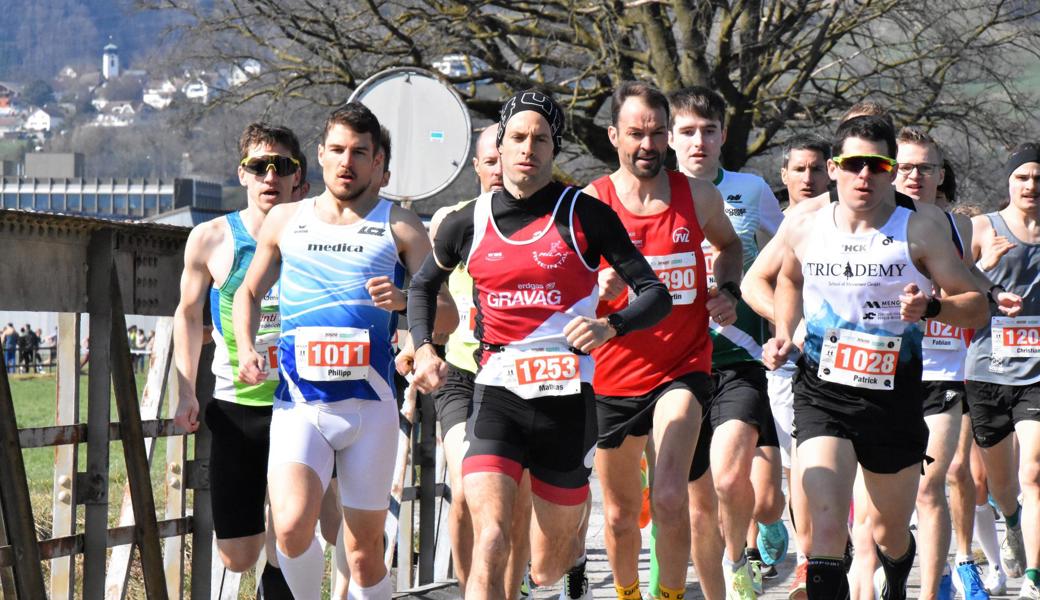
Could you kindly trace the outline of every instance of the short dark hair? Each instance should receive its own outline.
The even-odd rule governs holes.
[[[279,144],[289,150],[291,156],[299,160],[301,156],[300,143],[293,131],[285,127],[272,125],[262,122],[253,122],[247,126],[240,137],[239,142],[240,159],[245,159],[251,148],[258,145],[272,145]]]
[[[844,142],[848,139],[853,137],[876,142],[883,142],[887,145],[889,157],[894,157],[897,150],[894,130],[884,118],[876,116],[858,116],[841,123],[837,130],[832,147],[832,153],[836,156],[841,155]]]
[[[667,121],[669,113],[669,100],[662,92],[652,85],[639,81],[624,81],[615,90],[612,97],[611,124],[617,127],[620,111],[625,101],[631,97],[638,97],[652,109],[663,109]]]
[[[721,126],[725,126],[726,103],[718,93],[704,86],[692,86],[675,91],[669,96],[670,114],[672,120],[676,114],[691,113],[706,119],[718,120]]]
[[[383,171],[385,173],[389,171],[389,167],[391,156],[391,136],[389,131],[386,127],[381,125],[380,128],[380,146],[384,155]]]
[[[922,129],[916,127],[908,126],[901,129],[897,136],[897,144],[911,143],[923,146],[930,145],[937,151],[941,164],[944,160],[944,154],[942,148],[934,138]]]
[[[890,112],[882,105],[878,102],[871,100],[864,100],[853,104],[848,108],[842,116],[839,122],[845,122],[852,118],[860,116],[875,116],[886,120],[890,128],[895,128],[893,119]]]
[[[367,106],[357,101],[351,101],[337,108],[330,114],[325,123],[322,136],[322,144],[326,140],[329,133],[335,125],[342,125],[347,127],[358,134],[369,134],[372,140],[374,151],[379,151],[383,149],[383,145],[381,125],[378,119]]]
[[[823,137],[816,134],[797,134],[788,139],[783,148],[783,165],[786,166],[790,158],[791,152],[797,150],[809,150],[819,152],[825,160],[831,157],[831,151],[830,144]]]
[[[948,203],[953,204],[956,200],[956,192],[957,188],[956,179],[952,163],[944,158],[942,167],[944,175],[942,183],[937,187],[938,191],[942,192]]]

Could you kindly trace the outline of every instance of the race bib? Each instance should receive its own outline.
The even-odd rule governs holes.
[[[901,337],[878,335],[837,328],[828,328],[825,333],[822,348],[818,376],[825,381],[862,389],[887,390],[893,389],[901,342]]]
[[[508,347],[490,357],[477,376],[477,383],[505,387],[521,398],[530,399],[545,396],[555,396],[574,395],[581,392],[581,357],[557,344],[548,346],[519,349]]]
[[[470,298],[462,297],[455,298],[459,316],[459,324],[455,331],[455,335],[464,343],[472,343],[477,341],[474,334],[475,330],[477,309],[473,304]]]
[[[646,260],[654,271],[670,292],[674,305],[689,305],[693,303],[697,295],[696,283],[697,273],[696,255],[692,252],[686,252],[659,256],[645,256]],[[634,292],[629,288],[629,302],[633,301],[635,297]]]
[[[297,370],[301,378],[311,381],[337,381],[367,379],[369,373],[370,355],[370,347],[369,330],[349,327],[301,327],[296,329],[295,340],[295,355]]]
[[[708,288],[715,286],[714,269],[713,271],[715,256],[715,248],[706,239],[702,244],[702,251],[704,256],[705,266],[705,270]]]
[[[278,372],[279,367],[278,354],[278,343],[280,336],[280,332],[272,332],[257,336],[254,346],[256,351],[264,360],[264,366],[266,371],[265,381],[278,381],[279,377]]]
[[[991,322],[992,346],[992,356],[1003,358],[1040,356],[1040,317],[1031,316],[1027,317],[992,317]]]
[[[926,350],[947,351],[962,351],[966,349],[963,329],[959,327],[954,326],[932,319],[927,319],[924,325],[924,336],[922,340],[922,348]]]

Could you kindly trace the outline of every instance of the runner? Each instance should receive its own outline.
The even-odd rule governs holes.
[[[383,532],[395,455],[398,419],[392,379],[393,363],[390,342],[396,327],[396,311],[405,308],[400,288],[405,270],[415,270],[429,251],[429,242],[417,215],[379,198],[373,180],[381,181],[384,161],[379,122],[361,103],[350,103],[333,111],[327,121],[317,155],[327,190],[320,196],[273,209],[260,234],[257,255],[234,299],[234,320],[237,338],[250,340],[258,325],[261,298],[277,281],[281,292],[282,328],[276,351],[280,377],[271,425],[272,450],[268,468],[270,495],[279,561],[296,598],[319,598],[325,561],[314,533],[322,498],[335,461],[351,575],[350,597],[388,599],[391,593],[389,576],[383,562]],[[270,375],[264,348],[242,343],[239,379],[252,384]],[[441,325],[454,328],[456,317],[452,312]],[[372,294],[376,285],[387,290]]]
[[[748,555],[760,568],[763,561],[773,565],[785,556],[789,537],[781,518],[784,506],[781,482],[779,444],[769,405],[765,369],[761,362],[761,344],[768,336],[765,321],[742,302],[737,304],[737,322],[724,326],[712,322],[714,396],[709,414],[711,434],[701,433],[701,445],[710,443],[711,471],[725,547],[722,572],[728,595],[748,599],[761,589],[760,572],[753,578],[748,566]],[[751,266],[762,243],[774,234],[783,219],[778,203],[765,181],[758,176],[724,170],[719,162],[725,136],[725,103],[718,94],[705,88],[693,87],[674,93],[670,99],[672,118],[670,141],[682,172],[690,177],[714,183],[725,201],[725,211],[742,243],[744,268]],[[709,557],[693,557],[703,580],[712,588]],[[691,485],[691,502],[713,515],[709,503],[695,499],[707,486]],[[759,544],[751,534],[752,517],[762,524]],[[704,248],[708,265],[713,263],[715,250],[707,242]],[[696,526],[693,535],[699,538],[712,534]],[[699,478],[700,473],[691,473],[691,481]],[[758,545],[767,551],[759,557]]]
[[[976,260],[991,257],[987,275],[996,283],[1024,298],[1021,316],[1014,317],[994,316],[991,321],[975,331],[966,365],[968,401],[975,441],[982,449],[990,492],[1004,516],[1007,528],[1001,551],[1003,566],[1009,577],[1025,576],[1019,598],[1040,598],[1040,460],[1040,341],[1036,340],[1036,325],[1040,325],[1040,300],[1034,293],[1040,260],[1040,147],[1036,144],[1022,144],[1011,153],[1006,163],[1005,174],[1008,179],[1010,203],[1002,210],[972,219],[973,229],[972,252]],[[1019,452],[1017,463],[1014,453],[1012,433],[1017,433]],[[1022,495],[1022,505],[1017,499],[1020,487]]]
[[[447,383],[434,393],[435,408],[440,428],[451,488],[451,500],[449,516],[449,531],[452,547],[452,561],[460,590],[464,596],[472,558],[473,526],[463,487],[462,466],[465,449],[465,424],[470,412],[477,367],[474,356],[478,344],[473,333],[476,309],[472,299],[473,281],[461,263],[448,278],[448,288],[459,312],[459,327],[448,337],[444,352],[448,367]],[[525,474],[514,506],[511,538],[513,542],[505,573],[505,586],[515,598],[520,594],[530,555],[528,534],[531,506],[529,477]],[[496,140],[497,128],[497,124],[486,128],[478,138],[472,163],[482,194],[502,189],[502,170]],[[435,212],[430,222],[430,238],[434,238],[443,218],[473,201],[466,200],[454,206],[442,208]],[[398,365],[404,363],[403,370],[411,373],[414,354],[409,335],[407,345],[398,356]],[[434,336],[436,346],[440,346],[445,336]]]
[[[238,172],[240,183],[246,188],[247,208],[195,226],[185,247],[185,268],[181,278],[181,296],[174,318],[174,343],[179,395],[174,422],[189,433],[198,430],[199,404],[195,394],[198,359],[204,339],[203,312],[209,298],[215,346],[212,368],[215,382],[212,401],[207,402],[204,418],[212,434],[209,461],[212,511],[218,551],[226,568],[242,573],[254,565],[265,542],[265,509],[270,424],[277,373],[251,386],[238,382],[240,348],[231,324],[231,304],[256,251],[256,238],[269,211],[277,205],[292,201],[293,189],[301,179],[299,142],[291,130],[262,123],[251,123],[239,139],[240,162]],[[270,344],[279,331],[278,290],[275,286],[263,299],[263,320],[257,344]],[[275,557],[271,554],[262,574],[262,587],[266,598],[291,598]]]
[[[791,138],[784,146],[781,178],[785,185],[784,194],[788,201],[784,211],[786,215],[791,209],[820,195],[826,194],[830,180],[827,174],[826,165],[830,155],[830,147],[826,140],[818,136],[803,134]],[[767,372],[768,390],[770,405],[780,445],[781,460],[790,490],[797,489],[800,484],[791,478],[798,472],[791,467],[796,455],[792,442],[794,413],[792,382],[797,357],[776,370]],[[795,543],[797,552],[795,573],[789,592],[790,600],[805,600],[807,558],[805,552],[809,542],[807,528],[803,526],[809,521],[803,496],[789,492],[789,507],[792,525],[795,531]]]
[[[734,322],[741,263],[740,242],[724,212],[721,196],[712,184],[662,169],[667,147],[668,99],[659,91],[643,83],[627,82],[614,91],[609,139],[617,149],[621,169],[592,183],[585,192],[609,205],[618,214],[628,234],[672,293],[672,314],[653,327],[609,342],[592,352],[598,366],[593,384],[596,391],[599,438],[595,464],[603,491],[607,551],[619,600],[641,599],[638,571],[641,538],[638,520],[642,502],[640,463],[651,429],[654,435],[654,462],[651,489],[652,516],[657,530],[655,553],[659,567],[659,597],[684,599],[690,540],[687,482],[702,417],[711,398],[711,343],[707,326],[709,315],[723,326]],[[628,305],[627,286],[609,266],[600,271],[600,315],[615,312]],[[723,292],[709,298],[701,242],[706,240],[719,249],[714,271]]]
[[[880,596],[887,600],[902,599],[916,548],[908,527],[928,435],[921,404],[906,400],[921,397],[921,330],[917,322],[924,316],[970,328],[985,319],[985,300],[967,269],[947,249],[950,229],[895,203],[893,187],[896,145],[892,129],[879,117],[856,117],[839,126],[828,170],[837,185],[839,203],[793,217],[782,243],[783,263],[775,300],[776,335],[764,348],[763,357],[770,368],[781,366],[791,352],[794,330],[804,316],[806,323],[805,349],[795,382],[795,425],[799,447],[797,466],[809,506],[811,538],[808,568],[808,598],[842,598],[849,593],[842,556],[846,540],[846,512],[859,463],[873,504],[856,510],[867,510],[887,583]],[[924,271],[947,293],[942,299],[924,294],[933,288]]]
[[[618,334],[649,327],[667,315],[671,302],[668,291],[630,241],[617,217],[608,207],[574,189],[552,181],[553,158],[560,148],[564,126],[563,112],[549,95],[532,90],[519,93],[504,104],[498,132],[505,190],[486,194],[443,220],[435,240],[433,253],[413,280],[409,296],[410,331],[417,345],[415,385],[426,393],[442,385],[447,367],[433,349],[429,326],[433,312],[430,299],[456,266],[464,262],[473,279],[477,312],[475,336],[481,343],[472,412],[467,424],[468,451],[463,463],[464,485],[473,516],[476,538],[466,595],[471,598],[504,598],[503,575],[509,550],[513,500],[524,469],[530,470],[534,516],[531,531],[531,582],[542,585],[554,583],[581,557],[577,532],[585,511],[596,429],[592,388],[593,360],[587,353]],[[636,292],[637,298],[624,310],[596,319],[596,267],[603,256]]]

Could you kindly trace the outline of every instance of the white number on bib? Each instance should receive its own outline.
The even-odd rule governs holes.
[[[818,376],[823,380],[853,387],[880,390],[893,390],[901,341],[900,337],[878,335],[837,328],[828,328],[825,333],[822,348]]]
[[[921,348],[929,350],[950,351],[960,351],[965,349],[964,333],[962,328],[953,326],[933,319],[929,319],[925,321],[925,330]]]
[[[1016,357],[1029,357],[1040,356],[1040,317],[992,317],[991,325],[992,343],[992,356],[1005,358]]]
[[[692,252],[686,252],[660,256],[647,256],[646,259],[651,267],[670,292],[674,305],[688,305],[693,303],[697,295],[696,283],[697,273],[696,255]],[[634,300],[634,292],[629,288],[629,301]]]
[[[266,381],[279,381],[278,342],[281,334],[277,332],[272,333],[262,334],[257,337],[254,344],[256,352],[264,359],[266,370]]]
[[[296,330],[295,345],[295,354],[297,369],[301,378],[311,381],[336,381],[366,379],[368,375],[371,348],[368,329],[347,327],[301,327]]]
[[[581,358],[560,345],[547,345],[549,346],[521,349],[507,347],[500,352],[493,354],[482,367],[476,378],[477,383],[505,387],[525,400],[545,396],[558,396],[579,394],[581,389]]]

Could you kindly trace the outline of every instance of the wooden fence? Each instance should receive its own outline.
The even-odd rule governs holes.
[[[0,281],[5,282],[0,309],[59,312],[55,422],[52,426],[18,429],[7,371],[0,368],[0,585],[5,598],[74,598],[119,600],[125,596],[133,562],[139,564],[147,599],[184,598],[189,583],[192,599],[238,598],[239,576],[224,572],[214,551],[208,477],[209,431],[204,427],[189,437],[173,427],[177,380],[172,362],[172,315],[176,305],[186,228],[0,210]],[[432,402],[408,393],[403,405],[397,469],[387,529],[387,562],[395,570],[399,592],[449,579],[450,547],[447,538],[447,490],[443,458],[436,443]],[[51,538],[39,540],[22,455],[24,448],[55,447]],[[125,314],[160,315],[144,392],[139,396],[125,325]],[[110,442],[120,440],[126,465],[127,485],[119,492],[120,510],[117,526],[108,527]],[[80,422],[79,349],[81,312],[90,315],[86,422]],[[154,490],[149,476],[157,438],[166,437],[165,470],[161,486]],[[198,396],[202,402],[214,385],[208,368],[213,346],[207,345],[200,360]],[[164,493],[165,509],[161,517],[156,513],[155,493]],[[86,444],[85,470],[78,471],[79,444]],[[191,565],[185,565],[188,535],[192,540]],[[78,506],[84,506],[82,532],[77,529]],[[50,580],[44,582],[43,560],[50,560]],[[112,420],[110,400],[114,392],[117,420]],[[189,458],[189,438],[194,438],[194,456]]]

